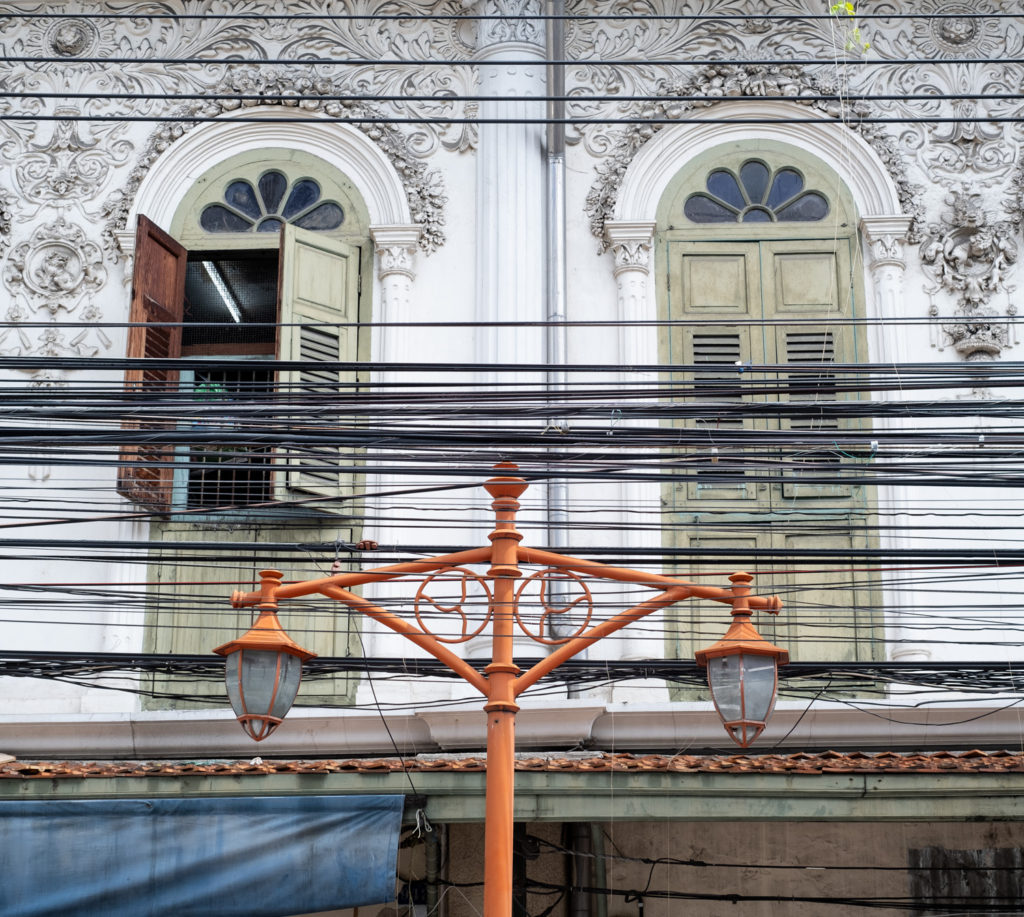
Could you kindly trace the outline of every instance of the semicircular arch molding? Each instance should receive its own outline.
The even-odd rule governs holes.
[[[128,209],[124,227],[116,232],[122,251],[130,255],[134,248],[134,225],[139,214],[145,215],[159,225],[168,226],[193,183],[213,166],[241,154],[268,148],[302,151],[317,157],[349,178],[358,190],[368,211],[371,226],[407,226],[414,223],[404,183],[386,154],[362,133],[350,125],[322,121],[314,116],[305,121],[283,120],[296,118],[296,109],[247,109],[241,114],[250,118],[257,112],[262,120],[240,122],[227,115],[212,124],[203,125],[187,133],[168,147],[152,164],[140,182]]]
[[[721,119],[722,113],[716,105],[677,125],[666,126],[639,149],[623,174],[612,217],[615,222],[654,221],[662,196],[677,173],[687,162],[719,145],[737,141],[754,147],[759,140],[792,145],[819,159],[838,173],[849,189],[860,217],[891,217],[903,214],[899,190],[876,151],[856,133],[847,129],[840,123],[786,124],[786,119],[807,118],[808,108],[792,102],[764,100],[747,103],[728,103],[728,116],[740,123],[701,123],[702,119]],[[778,118],[780,123],[743,123],[744,118]]]

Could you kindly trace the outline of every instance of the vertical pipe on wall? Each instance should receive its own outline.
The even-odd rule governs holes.
[[[562,63],[565,53],[564,26],[565,0],[547,0],[546,56],[547,108],[546,143],[545,270],[546,289],[545,306],[546,331],[545,361],[548,365],[545,387],[549,393],[565,392],[567,378],[565,367],[568,359],[566,315],[567,284],[566,271],[565,138],[565,69]],[[568,548],[568,482],[565,478],[551,477],[547,483],[546,511],[548,543],[551,549],[560,552]],[[556,437],[569,428],[567,419],[554,413],[547,418],[547,429]],[[554,581],[549,592],[551,603],[556,606],[563,604],[561,583]],[[560,457],[555,449],[551,467],[556,474],[560,466]],[[575,689],[568,688],[569,697],[579,696]]]

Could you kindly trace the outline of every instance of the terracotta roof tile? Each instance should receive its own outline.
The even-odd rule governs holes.
[[[1024,753],[973,750],[965,752],[898,753],[894,752],[836,752],[780,754],[693,755],[577,754],[519,754],[515,768],[525,772],[610,772],[697,774],[777,774],[781,775],[878,774],[1024,773]],[[405,770],[428,772],[484,772],[487,759],[476,754],[396,758],[365,758],[279,761],[233,760],[199,762],[163,761],[68,762],[26,762],[14,760],[0,766],[0,779],[27,779],[207,776],[260,776],[272,774],[393,773]]]

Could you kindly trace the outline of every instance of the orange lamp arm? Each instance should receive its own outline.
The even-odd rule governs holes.
[[[530,548],[519,548],[519,559],[521,563],[552,567],[576,572],[593,577],[642,585],[660,586],[664,588],[685,588],[690,596],[732,605],[734,597],[732,589],[701,585],[666,575],[604,565],[597,562]],[[765,597],[750,595],[748,601],[751,607],[777,614],[783,605],[778,595]]]
[[[341,602],[354,610],[366,615],[406,638],[432,655],[487,697],[488,691],[487,680],[484,676],[431,635],[421,630],[400,617],[379,607],[367,600],[336,586],[323,585],[320,590],[323,595]]]
[[[279,599],[295,598],[324,592],[325,586],[354,587],[368,583],[387,581],[411,574],[420,574],[448,567],[488,562],[491,556],[491,545],[450,554],[437,556],[420,561],[414,561],[362,571],[344,573],[317,579],[278,585],[274,591],[275,597]],[[259,604],[263,593],[259,591],[246,592],[237,591],[232,594],[232,607],[238,608]]]
[[[514,692],[517,697],[541,678],[549,674],[563,662],[579,653],[604,637],[617,631],[643,617],[691,596],[686,586],[677,586],[619,613],[585,632],[561,645],[542,660],[514,680]]]

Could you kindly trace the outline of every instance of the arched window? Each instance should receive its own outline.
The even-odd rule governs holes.
[[[369,357],[370,285],[359,281],[370,270],[369,217],[361,195],[345,176],[315,156],[295,149],[242,153],[208,168],[181,198],[167,231],[140,216],[136,240],[128,354],[144,365],[127,373],[129,391],[166,402],[168,420],[146,421],[149,428],[197,434],[187,445],[141,444],[124,449],[118,487],[123,495],[158,514],[149,527],[151,543],[145,646],[148,652],[201,653],[247,629],[249,613],[228,607],[223,581],[251,582],[267,562],[253,546],[261,543],[360,540],[352,498],[358,487],[356,452],[316,443],[347,424],[341,406],[362,382],[351,365]],[[297,640],[322,655],[346,656],[357,650],[356,622],[312,602],[290,614],[287,627]],[[305,698],[340,704],[352,698],[356,679],[340,676],[307,686]],[[158,696],[146,706],[181,706],[182,685],[156,674],[152,685]],[[274,433],[287,430],[294,440],[266,445],[255,420],[260,403],[274,411]],[[206,566],[185,543],[214,542],[223,549],[223,561]],[[223,689],[201,679],[189,685],[189,694],[218,696]],[[281,417],[281,400],[296,404],[296,416]],[[298,368],[276,369],[275,358]],[[176,360],[173,368],[155,361]]]
[[[852,480],[855,466],[842,436],[863,424],[834,406],[857,396],[843,390],[833,366],[868,360],[863,330],[864,300],[855,208],[843,183],[831,169],[785,144],[759,140],[757,144],[733,143],[696,156],[669,184],[658,209],[659,250],[665,254],[659,285],[659,310],[666,323],[659,342],[661,361],[680,367],[669,379],[683,409],[673,423],[700,430],[703,446],[679,458],[679,477],[665,488],[667,546],[683,550],[724,549],[748,559],[703,560],[679,571],[692,575],[743,567],[756,574],[759,593],[779,592],[787,602],[786,613],[775,622],[759,621],[757,626],[801,661],[874,658],[877,601],[870,581],[843,558],[843,553],[872,545],[875,520],[872,488]],[[789,571],[800,569],[800,549],[836,550],[835,571],[799,577]],[[698,611],[674,635],[671,646],[682,658],[692,654],[692,644],[706,641]]]
[[[239,155],[213,166],[195,181],[180,203],[168,233],[141,217],[136,245],[133,292],[129,357],[197,358],[196,369],[157,369],[130,373],[130,383],[187,392],[213,406],[230,399],[272,391],[319,400],[357,382],[354,372],[322,371],[315,363],[354,363],[366,345],[357,330],[369,307],[361,296],[360,276],[369,255],[369,219],[360,197],[345,177],[314,157],[296,150],[269,150]],[[198,445],[172,453],[158,448],[131,453],[120,477],[120,491],[134,501],[163,511],[207,509],[216,512],[274,503],[285,507],[296,494],[326,497],[320,509],[340,508],[336,498],[351,488],[353,475],[328,469],[345,464],[336,448],[283,448]],[[263,356],[304,363],[302,368],[274,372],[256,358]]]

